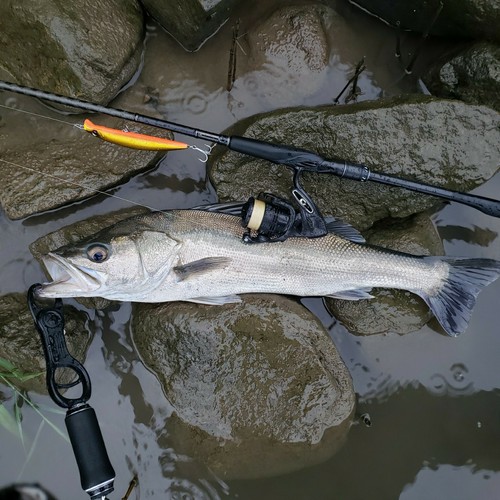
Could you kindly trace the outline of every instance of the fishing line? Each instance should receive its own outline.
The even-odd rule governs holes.
[[[14,107],[8,106],[0,103],[0,107],[11,110],[12,111],[19,112],[38,117],[54,121],[78,128],[78,129],[83,130],[83,126],[81,124],[68,122],[60,119],[37,113]]]
[[[35,169],[31,167],[25,166],[0,158],[0,162],[19,168],[27,170],[37,174],[41,175],[66,183],[88,190],[94,193],[104,195],[137,206],[148,209],[154,212],[168,213],[170,210],[163,210],[144,204],[139,203],[129,199],[88,186],[81,184]],[[205,224],[201,222],[197,222],[195,219],[190,222],[193,226],[197,226],[201,228],[206,228]],[[202,206],[194,207],[194,210],[198,209],[202,211]]]
[[[8,161],[0,158],[0,161],[7,164],[15,167],[24,169],[62,182],[85,189],[97,194],[101,194],[110,197],[135,205],[154,211],[164,212],[165,211],[143,204],[139,203],[129,199],[113,194],[103,191],[97,189],[86,185],[77,183],[73,181],[60,177],[35,169],[31,167],[25,166]]]

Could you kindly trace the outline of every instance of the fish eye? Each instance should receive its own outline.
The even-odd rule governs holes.
[[[99,263],[106,261],[110,254],[109,248],[102,244],[91,244],[87,249],[87,256],[90,260],[94,262]]]

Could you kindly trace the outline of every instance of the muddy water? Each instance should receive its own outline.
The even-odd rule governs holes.
[[[456,340],[438,334],[432,324],[415,333],[403,337],[393,334],[363,338],[353,336],[327,313],[319,299],[303,299],[303,303],[323,320],[351,373],[359,400],[359,413],[369,413],[372,424],[369,428],[360,422],[351,429],[347,443],[336,456],[325,463],[284,476],[253,480],[224,482],[190,457],[178,455],[163,422],[172,411],[153,375],[139,361],[129,332],[130,304],[123,304],[102,312],[87,311],[96,334],[85,363],[94,383],[91,405],[96,409],[116,475],[114,498],[122,497],[131,478],[137,473],[140,485],[130,498],[218,499],[290,498],[295,499],[421,498],[496,499],[500,490],[500,378],[497,366],[500,343],[498,304],[500,282],[488,287],[480,296],[468,332]],[[152,98],[143,108],[145,115],[153,108],[170,120],[218,132],[243,117],[280,107],[331,103],[346,83],[360,58],[365,55],[367,68],[359,80],[360,100],[419,90],[417,78],[402,78],[401,64],[394,58],[395,38],[393,30],[339,2],[342,18],[330,35],[332,54],[329,65],[313,85],[301,85],[291,74],[277,72],[280,84],[271,85],[266,75],[248,68],[245,54],[239,49],[238,77],[230,94],[225,90],[232,20],[196,53],[186,54],[153,23],[149,25],[143,68],[126,95],[119,98],[117,107],[141,106],[145,88]],[[0,486],[16,480],[41,482],[60,499],[87,497],[81,490],[70,446],[45,424],[39,433],[40,416],[23,407],[25,444],[0,428]],[[13,223],[0,213],[0,292],[26,291],[31,283],[44,279],[27,248],[38,237],[69,223],[128,206],[116,199],[97,196],[85,202]],[[188,207],[217,200],[214,190],[205,182],[205,168],[195,152],[170,153],[154,172],[138,176],[113,193],[158,208]],[[500,221],[463,207],[449,205],[433,216],[448,254],[475,257],[500,256]],[[280,2],[259,2],[241,11],[241,34]],[[22,141],[24,118],[14,112],[2,112],[2,121]],[[48,397],[32,394],[33,400],[43,405],[43,413],[63,429],[63,415],[48,412],[54,406]],[[500,179],[499,175],[476,191],[480,194],[498,198]],[[1,94],[0,101],[39,111],[40,104]],[[436,44],[428,46],[419,63],[417,71],[443,48]],[[418,41],[406,35],[403,54],[410,52]],[[43,119],[31,118],[42,128],[52,131]],[[9,389],[0,385],[0,391],[9,396]],[[12,399],[4,405],[12,409]]]

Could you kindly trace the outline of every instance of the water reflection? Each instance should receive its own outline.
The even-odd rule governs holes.
[[[455,225],[440,225],[438,228],[439,235],[444,240],[450,241],[459,240],[484,247],[488,247],[497,237],[498,233],[488,228],[479,227],[475,225],[471,228]]]
[[[206,184],[205,180],[198,180],[188,177],[182,178],[175,174],[168,176],[161,174],[157,174],[148,177],[144,183],[144,188],[149,189],[151,188],[161,190],[165,194],[169,189],[173,192],[181,192],[185,193],[200,192],[206,190]]]
[[[125,303],[111,306],[99,314],[94,323],[95,330],[103,335],[102,352],[105,360],[107,380],[116,380],[117,395],[109,395],[108,409],[100,424],[114,422],[118,424],[116,430],[124,452],[128,475],[124,474],[123,469],[119,474],[122,481],[131,476],[137,475],[139,479],[137,490],[141,498],[157,497],[162,498],[196,499],[217,500],[227,495],[228,486],[208,470],[204,465],[188,456],[178,454],[174,449],[167,422],[172,412],[172,408],[166,399],[156,378],[146,370],[139,360],[131,336],[129,324],[132,305]]]
[[[173,498],[199,500],[217,500],[229,494],[229,487],[226,482],[219,478],[209,470],[206,466],[186,455],[179,454],[171,445],[169,435],[167,429],[158,430],[157,439],[158,443],[162,451],[158,459],[164,477],[169,479],[170,483],[168,490],[169,495]]]
[[[422,387],[404,389],[391,396],[384,404],[374,401],[362,405],[362,411],[370,414],[372,426],[358,425],[351,429],[348,445],[326,463],[279,478],[250,481],[229,481],[229,485],[233,496],[243,500],[258,498],[278,498],[328,500],[335,498],[371,498],[382,499],[405,498],[497,498],[493,496],[484,497],[476,492],[488,491],[486,471],[491,471],[488,475],[496,477],[500,474],[500,456],[497,451],[500,440],[500,391],[481,392],[465,397],[436,397]],[[469,495],[454,497],[455,488],[442,481],[434,488],[419,479],[416,491],[421,494],[408,497],[402,495],[409,493],[409,488],[419,477],[424,464],[453,464],[456,482],[468,486]],[[477,473],[473,483],[469,482],[471,471]]]
[[[486,469],[477,468],[474,463],[461,466],[455,466],[447,464],[434,464],[432,465],[424,464],[412,483],[407,485],[400,496],[400,500],[418,500],[435,496],[436,492],[447,491],[446,498],[452,498],[456,500],[468,500],[472,498],[493,499],[497,498],[500,490],[500,475],[498,472]]]

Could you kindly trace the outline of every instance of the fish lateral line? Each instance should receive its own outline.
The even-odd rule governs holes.
[[[84,130],[101,139],[107,142],[134,149],[143,150],[159,151],[178,150],[186,149],[190,147],[187,143],[172,140],[148,135],[134,132],[116,129],[95,124],[89,119],[85,119],[83,126]]]

